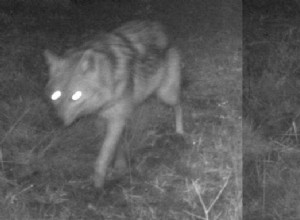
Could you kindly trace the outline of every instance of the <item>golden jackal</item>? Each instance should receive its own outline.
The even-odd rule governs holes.
[[[110,33],[98,35],[95,39],[77,48],[69,50],[62,56],[58,56],[48,51],[44,53],[49,69],[49,80],[46,90],[54,105],[60,118],[64,121],[64,125],[69,125],[77,118],[83,115],[94,113],[107,120],[107,133],[95,165],[95,175],[94,179],[96,187],[103,187],[107,169],[116,154],[114,165],[116,169],[126,169],[126,163],[121,149],[116,147],[127,119],[136,107],[152,94],[157,95],[164,103],[174,106],[176,119],[176,133],[183,133],[182,114],[179,97],[181,76],[180,69],[180,55],[176,48],[171,45],[163,27],[158,23],[146,21],[132,21],[116,29]]]

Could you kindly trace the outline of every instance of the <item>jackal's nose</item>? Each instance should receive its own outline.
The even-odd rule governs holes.
[[[71,125],[74,120],[71,114],[67,112],[62,109],[57,109],[57,114],[60,119],[64,125],[64,126],[68,126]]]

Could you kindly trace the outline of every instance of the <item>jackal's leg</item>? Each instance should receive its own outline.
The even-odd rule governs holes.
[[[175,116],[176,128],[176,132],[179,134],[183,134],[184,132],[183,128],[183,124],[182,109],[180,104],[176,104],[178,105],[175,105],[174,110],[175,108]]]
[[[103,187],[107,170],[107,169],[111,162],[114,156],[116,149],[118,141],[119,140],[125,125],[125,119],[115,118],[114,119],[110,119],[108,120],[107,131],[106,136],[98,157],[96,161],[95,172],[94,183],[96,187]]]
[[[183,134],[183,128],[182,109],[180,103],[180,86],[181,82],[180,60],[180,56],[178,52],[175,48],[172,48],[168,50],[166,57],[165,72],[165,76],[157,92],[158,97],[167,104],[174,106],[175,112],[176,132],[180,134]]]

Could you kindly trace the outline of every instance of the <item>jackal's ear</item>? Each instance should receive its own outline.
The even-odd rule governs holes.
[[[92,50],[88,50],[84,52],[80,61],[80,66],[83,72],[84,73],[88,73],[86,72],[95,70],[95,52]]]
[[[50,66],[52,66],[56,64],[60,61],[60,58],[52,52],[48,50],[45,50],[44,52],[44,56],[47,64]]]

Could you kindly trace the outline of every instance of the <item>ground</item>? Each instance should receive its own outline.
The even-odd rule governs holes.
[[[243,11],[243,111],[244,118],[243,123],[243,205],[244,219],[250,220],[261,219],[265,220],[272,219],[300,219],[300,195],[299,186],[300,182],[299,165],[300,154],[298,137],[299,133],[299,64],[300,54],[299,45],[300,29],[299,22],[300,8],[299,1],[265,1],[248,1],[248,4],[244,4]]]
[[[1,43],[0,92],[0,186],[0,219],[181,219],[241,219],[242,197],[242,43],[241,3],[235,1],[140,1],[27,1],[3,2],[0,12]],[[105,131],[104,126],[101,132],[97,131],[93,123],[95,116],[84,117],[69,127],[64,127],[57,117],[43,90],[48,78],[43,52],[47,48],[61,54],[65,49],[78,46],[79,42],[87,36],[102,31],[109,31],[127,21],[137,19],[159,20],[169,28],[182,54],[183,60],[182,66],[183,80],[182,97],[185,135],[175,134],[173,110],[152,98],[136,111],[133,118],[129,121],[120,144],[127,147],[130,157],[130,171],[119,178],[107,180],[103,190],[99,190],[93,187],[91,179],[95,159]]]

